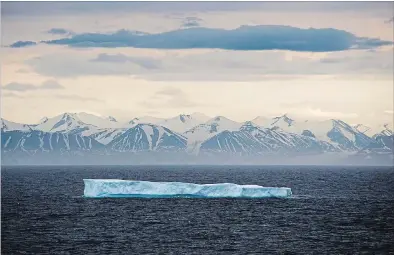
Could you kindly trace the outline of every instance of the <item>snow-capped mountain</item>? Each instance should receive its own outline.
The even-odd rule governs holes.
[[[358,124],[353,127],[358,131],[362,133],[367,134],[368,130],[369,132],[371,128],[362,124]]]
[[[340,147],[343,150],[356,151],[359,149],[363,148],[373,141],[372,139],[355,128],[340,120],[333,119],[322,121],[309,120],[301,121],[297,121],[285,114],[285,115],[273,118],[271,124],[266,120],[262,119],[255,119],[256,123],[260,125],[263,124],[262,127],[283,130],[283,131],[316,138],[322,141],[328,142]]]
[[[25,131],[30,131],[32,130],[31,125],[18,123],[13,122],[6,120],[2,118],[1,119],[1,131],[10,131],[14,130]]]
[[[38,123],[37,125],[45,123],[49,120],[47,117],[43,117]]]
[[[80,134],[86,131],[97,130],[98,128],[97,126],[83,122],[79,117],[79,115],[75,113],[66,113],[59,115],[49,119],[42,123],[34,127],[35,130],[46,132],[58,132],[72,134]]]
[[[35,127],[36,130],[40,130],[46,132],[57,132],[76,133],[80,133],[86,130],[89,130],[103,128],[119,128],[122,126],[113,118],[105,118],[91,114],[85,113],[66,113],[47,119],[39,124]]]
[[[183,133],[192,128],[209,120],[209,117],[205,115],[198,113],[194,113],[190,115],[182,114],[172,118],[164,120],[165,121],[158,122],[159,125],[166,127],[174,131],[179,133]]]
[[[262,117],[264,116],[260,116],[256,117],[257,118],[251,120],[251,122],[256,124],[257,125],[261,127],[267,128],[271,128],[274,121],[272,118]]]
[[[200,144],[204,141],[223,131],[228,130],[232,131],[238,129],[242,124],[231,120],[222,116],[218,116],[208,120],[208,121],[203,124],[200,124],[190,129],[183,133],[187,138],[189,150],[191,152],[197,153],[199,149]]]
[[[127,130],[123,133],[117,136],[109,143],[108,143],[107,147],[114,151],[129,152],[157,151],[173,152],[180,151],[184,151],[187,145],[187,141],[185,137],[172,131],[167,128],[161,126],[150,124],[137,124],[137,125]]]
[[[364,134],[368,136],[373,138],[374,136],[383,134],[387,136],[392,135],[394,134],[393,131],[393,123],[387,123],[383,124],[379,124],[377,125],[367,126],[362,124],[358,124],[354,126],[355,129]]]
[[[303,128],[303,132],[306,131],[306,132],[310,131],[316,138],[321,140],[336,144],[344,150],[350,150],[350,151],[365,147],[372,142],[371,138],[364,134],[359,132],[348,124],[340,120],[336,120],[332,119],[332,120],[312,122],[313,121],[306,122],[299,126]]]
[[[108,120],[111,122],[117,122],[117,121],[114,117],[110,116],[108,116],[107,119]]]
[[[144,117],[140,117],[134,118],[125,124],[124,127],[132,127],[138,124],[156,124],[165,120],[163,118],[159,118],[147,116],[142,116]]]
[[[264,116],[259,116],[252,120],[252,122],[260,126],[260,127],[269,128],[277,127],[282,129],[284,130],[289,128],[290,127],[294,127],[294,126],[299,123],[293,119],[286,114],[280,116],[271,118],[263,117]]]
[[[372,130],[376,130],[374,135],[373,136],[373,137],[382,135],[385,136],[392,136],[394,134],[393,129],[393,123],[387,123],[380,126]]]
[[[46,152],[64,152],[87,151],[103,149],[103,145],[91,138],[73,134],[57,133],[52,133],[34,130],[29,132],[15,130],[13,131],[1,132],[2,150],[6,152],[11,151],[17,151],[29,153]]]
[[[276,126],[281,128],[284,127],[289,127],[294,125],[295,121],[287,116],[287,114],[285,114],[285,115],[273,118],[273,123],[272,121],[271,126]]]
[[[375,126],[374,131],[370,132],[375,134],[372,137],[375,142],[371,143],[358,152],[360,153],[378,153],[382,154],[383,153],[389,153],[394,155],[394,134],[391,127],[390,128],[390,124],[385,124],[383,125]],[[360,125],[357,125],[357,128],[360,128]],[[378,130],[380,131],[376,133],[374,133]]]
[[[380,144],[382,148],[387,148],[389,151],[394,152],[394,135],[384,135],[383,134],[375,136],[375,140],[376,140],[378,144]]]
[[[107,155],[114,155],[121,152],[126,152],[140,156],[141,152],[162,152],[186,153],[190,156],[227,154],[252,155],[259,157],[266,155],[281,155],[285,157],[293,155],[312,155],[330,153],[338,153],[342,155],[377,154],[393,154],[393,137],[392,125],[378,125],[370,129],[368,125],[358,125],[352,126],[340,120],[333,119],[322,121],[305,121],[293,118],[285,114],[274,118],[258,117],[244,123],[240,123],[221,116],[210,118],[202,114],[196,113],[188,115],[183,114],[169,119],[163,119],[151,117],[136,118],[127,123],[118,122],[114,117],[102,117],[85,113],[65,113],[51,118],[44,118],[37,124],[31,125],[15,123],[2,119],[2,151],[11,155],[15,152],[31,155],[37,152],[60,152],[62,156],[64,152],[76,153],[83,152],[86,157],[90,152],[99,151]],[[173,154],[179,158],[184,158],[184,154]],[[129,155],[122,153],[127,161]],[[372,135],[365,134],[373,129]],[[169,159],[166,153],[163,157]]]
[[[222,116],[218,116],[209,120],[204,124],[209,125],[215,125],[218,130],[220,131],[229,130],[229,131],[236,130],[242,125],[241,123],[234,121]]]
[[[125,128],[107,128],[105,129],[99,129],[94,132],[93,131],[91,135],[88,136],[96,140],[102,144],[106,145],[116,138],[117,137],[125,132],[126,132],[127,129]]]
[[[201,145],[200,150],[204,153],[237,153],[247,155],[271,153],[283,153],[287,154],[308,153],[313,153],[332,152],[339,151],[336,147],[327,142],[321,141],[311,137],[291,133],[287,133],[280,130],[276,130],[260,127],[251,122],[247,122],[236,131],[224,131],[205,141]]]

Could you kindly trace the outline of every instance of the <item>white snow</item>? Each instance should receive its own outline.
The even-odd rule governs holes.
[[[47,117],[43,117],[39,122],[38,124],[41,124],[46,122],[47,120],[48,122],[48,118]]]
[[[278,127],[279,129],[289,133],[302,134],[304,130],[308,130],[312,132],[315,137],[319,140],[327,142],[332,142],[328,136],[328,132],[332,130],[336,126],[343,134],[346,137],[351,141],[355,141],[354,132],[358,132],[354,128],[353,130],[349,130],[333,119],[321,121],[319,120],[307,120],[297,121],[287,115],[283,115],[283,116],[271,119],[272,123],[270,125],[262,126],[267,128]],[[260,125],[264,121],[258,120],[260,119],[256,119],[252,121]]]
[[[256,124],[261,127],[267,128],[271,128],[271,124],[273,123],[273,119],[260,116],[257,117],[250,122],[252,122]]]
[[[210,119],[212,118],[202,113],[196,112],[189,115],[193,116],[192,117],[192,118],[197,120],[201,122],[202,123],[203,123],[209,120]]]
[[[4,145],[4,148],[7,148],[8,145],[11,140],[11,136],[10,135]]]
[[[362,133],[367,134],[367,133],[371,128],[362,124],[356,124],[358,125],[354,125],[354,128],[358,131]]]
[[[1,130],[4,131],[11,131],[15,130],[26,131],[30,131],[31,129],[30,125],[18,123],[13,122],[3,119],[1,119]]]
[[[147,138],[149,144],[149,148],[152,149],[153,149],[152,146],[152,137],[154,133],[153,131],[153,127],[150,125],[141,125],[141,127],[143,130]]]
[[[158,123],[158,124],[176,132],[181,133],[183,133],[192,128],[207,121],[210,118],[200,113],[194,113],[190,115],[188,115],[182,114],[172,118],[164,120]]]
[[[222,116],[218,116],[206,121],[208,122],[204,123],[208,125],[217,124],[217,128],[219,131],[220,132],[225,130],[232,131],[238,130],[242,125],[241,123],[234,121]]]
[[[91,130],[91,132],[83,132],[82,135],[87,136],[93,136],[95,140],[101,143],[102,144],[106,145],[111,142],[114,138],[124,133],[127,129],[98,129],[100,130],[96,130],[96,132],[92,132],[95,130]]]
[[[35,127],[36,130],[40,130],[46,132],[69,132],[77,128],[82,128],[86,127],[92,130],[91,133],[84,131],[84,136],[90,135],[94,133],[99,129],[106,128],[121,128],[122,124],[102,117],[91,114],[80,112],[82,113],[66,113],[50,118]]]
[[[378,124],[367,126],[360,124],[355,125],[355,128],[359,131],[365,134],[370,137],[374,137],[376,135],[387,135],[385,136],[393,135],[393,130],[394,130],[393,126],[393,122],[390,123]]]
[[[231,120],[222,116],[218,116],[211,119],[206,122],[206,123],[198,125],[190,129],[183,133],[184,136],[187,137],[189,150],[195,151],[198,150],[201,143],[206,140],[225,130],[231,131],[235,131],[239,129],[242,125],[242,124]]]
[[[75,118],[83,122],[84,123],[88,124],[101,128],[112,128],[121,127],[119,123],[117,123],[115,119],[110,117],[108,118],[102,117],[87,113],[81,112],[82,113],[78,113],[74,114]]]
[[[145,116],[141,117],[135,118],[131,120],[122,126],[125,127],[133,127],[138,124],[156,124],[165,120],[161,118],[159,118],[148,116]]]
[[[292,192],[290,188],[282,187],[264,187],[256,185],[239,185],[231,183],[205,184],[199,184],[176,182],[157,182],[128,180],[106,179],[84,179],[85,188],[84,189],[84,196],[97,198],[104,197],[179,197],[183,196],[190,197],[201,197],[212,198],[231,197],[235,198],[239,197],[256,198],[265,198],[269,197],[286,198],[291,196]]]

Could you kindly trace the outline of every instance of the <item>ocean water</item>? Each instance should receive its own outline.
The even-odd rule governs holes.
[[[1,181],[1,240],[1,254],[318,254],[394,254],[394,169],[390,167],[365,167],[237,166],[79,166],[3,167]],[[91,199],[83,198],[83,178],[109,178],[157,181],[174,181],[198,183],[212,183],[227,182],[241,184],[255,184],[265,186],[283,186],[292,188],[294,197],[287,199],[225,199],[167,198],[151,199],[137,198]]]

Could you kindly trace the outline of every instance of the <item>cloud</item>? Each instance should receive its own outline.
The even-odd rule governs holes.
[[[267,2],[257,2],[252,1],[248,2],[196,2],[182,2],[178,1],[170,2],[70,2],[3,2],[1,10],[2,16],[47,16],[70,15],[84,15],[104,13],[133,13],[137,12],[152,13],[175,12],[203,12],[234,11],[236,12],[248,10],[264,12],[276,12],[280,11],[293,12],[342,12],[346,11],[359,12],[380,12],[390,10],[393,8],[392,2]]]
[[[88,52],[78,52],[78,54],[66,53],[59,53],[44,55],[39,58],[32,58],[26,62],[33,71],[43,75],[57,78],[62,77],[66,78],[93,75],[98,75],[102,76],[109,75],[133,76],[141,79],[159,81],[254,81],[295,79],[309,75],[325,75],[345,77],[368,75],[387,77],[392,77],[393,63],[392,55],[394,49],[374,51],[356,50],[328,53],[296,53],[284,51],[226,51],[220,50],[196,51],[165,51],[160,53],[149,51],[137,56],[118,53],[114,54],[103,53],[93,56]]]
[[[8,84],[3,87],[3,90],[16,91],[21,91],[36,90],[37,88],[37,87],[31,84],[26,84],[14,82]]]
[[[58,94],[56,95],[51,95],[52,98],[62,99],[65,100],[78,101],[83,102],[87,101],[98,102],[103,102],[103,100],[91,97],[84,97],[76,95]],[[35,98],[41,98],[44,96],[40,95],[29,95],[28,97],[17,94],[13,92],[5,92],[7,93],[2,93],[1,97],[18,98],[23,99],[30,98],[28,99]]]
[[[57,82],[53,80],[47,80],[40,85],[38,86],[32,84],[26,83],[22,83],[14,82],[7,84],[3,87],[1,88],[4,90],[22,92],[26,91],[39,90],[51,90],[64,89],[64,87]]]
[[[394,23],[394,17],[393,17],[390,19],[385,21],[384,23],[389,24]]]
[[[319,107],[319,103],[305,102],[300,102],[296,103],[291,103],[281,104],[283,110],[289,113],[290,116],[296,116],[305,119],[311,118],[325,120],[333,118],[334,119],[351,119],[359,117],[357,113],[337,111],[334,108],[336,107],[329,107],[326,104],[326,110]],[[341,106],[337,108],[342,108]]]
[[[201,22],[204,21],[200,18],[196,17],[186,17],[183,21],[182,23],[182,27],[187,28],[195,27],[199,27]]]
[[[327,118],[334,118],[338,119],[347,118],[357,118],[359,115],[355,113],[336,112],[328,111],[324,111],[319,108],[307,108],[309,109],[304,109],[305,111],[305,113],[307,113],[311,115],[316,117]]]
[[[178,96],[183,95],[183,93],[180,89],[176,88],[168,87],[164,89],[157,92],[156,93],[155,95],[159,95],[172,96]]]
[[[24,47],[33,46],[37,44],[36,42],[30,41],[18,41],[14,43],[9,46],[9,47],[14,48],[20,48]]]
[[[393,115],[394,113],[394,111],[392,110],[387,110],[383,112],[386,114]]]
[[[150,108],[186,108],[198,106],[198,104],[189,99],[189,97],[180,89],[172,87],[168,87],[158,91],[150,98],[140,103],[142,106]]]
[[[72,34],[72,31],[66,30],[68,29],[58,28],[53,28],[49,30],[48,29],[47,33],[55,35],[63,35]]]
[[[46,81],[38,88],[43,89],[63,89],[64,87],[57,82],[53,80],[48,80]]]
[[[81,102],[87,101],[98,102],[102,102],[104,101],[96,98],[90,97],[84,97],[76,95],[66,95],[61,94],[53,96],[59,99],[62,99],[76,101],[83,101]]]
[[[92,61],[100,62],[125,63],[130,62],[147,69],[155,69],[159,68],[160,64],[160,61],[154,60],[156,59],[141,57],[136,57],[128,56],[121,54],[112,55],[110,54],[103,53],[98,55],[95,59],[92,59]]]
[[[163,49],[219,49],[244,51],[259,50],[284,50],[306,52],[321,52],[342,51],[356,48],[359,49],[371,49],[386,45],[392,45],[392,42],[372,38],[358,37],[349,32],[332,28],[320,29],[316,29],[312,28],[306,29],[288,26],[276,25],[261,25],[257,26],[242,26],[236,29],[229,30],[223,29],[204,28],[202,27],[176,30],[155,34],[150,34],[133,31],[123,30],[105,34],[101,33],[89,33],[77,34],[69,38],[64,38],[46,41],[41,43],[60,45],[67,45],[71,47],[87,48],[92,47],[110,48],[125,47],[140,48]],[[22,46],[16,42],[11,47],[16,44]]]
[[[22,96],[12,92],[5,92],[7,93],[3,93],[2,92],[1,97],[18,98],[26,98]]]

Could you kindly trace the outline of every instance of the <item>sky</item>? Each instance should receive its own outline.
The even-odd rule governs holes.
[[[184,113],[200,112],[212,117],[221,115],[237,121],[248,121],[258,116],[275,117],[286,113],[296,119],[340,119],[352,124],[393,123],[393,32],[394,2],[166,2],[1,2],[1,116],[7,120],[24,123],[36,123],[45,116],[52,117],[65,112],[85,112],[105,116],[113,116],[121,121],[143,116],[168,118]]]

